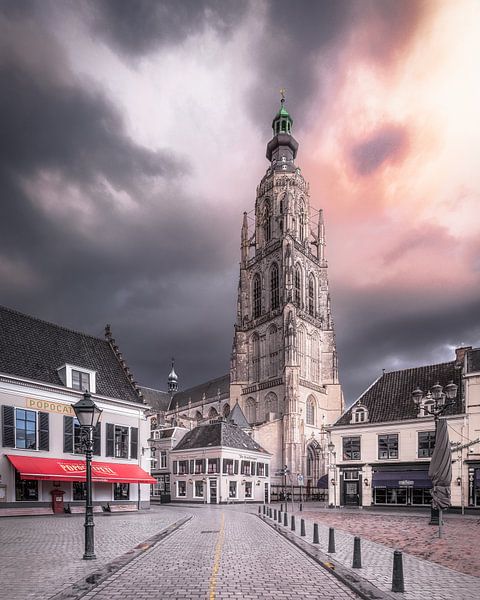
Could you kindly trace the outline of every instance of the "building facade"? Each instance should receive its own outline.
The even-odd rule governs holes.
[[[103,411],[94,435],[94,453],[92,471],[94,504],[103,506],[122,503],[145,507],[149,505],[149,485],[153,481],[149,474],[147,455],[149,428],[145,413],[146,408],[140,391],[128,369],[108,328],[105,340],[64,328],[0,306],[0,392],[2,444],[0,458],[0,508],[17,507],[49,507],[53,496],[63,496],[64,505],[85,504],[85,463],[81,432],[72,407],[88,388],[97,406]]]
[[[271,455],[267,452],[239,427],[235,424],[220,418],[218,420],[199,425],[186,434],[170,453],[171,467],[172,500],[179,502],[192,502],[214,504],[247,502],[269,502],[270,494],[270,463]]]
[[[452,506],[465,508],[480,506],[480,412],[480,349],[457,348],[455,361],[385,373],[329,428],[330,442],[329,465],[329,502],[337,506],[381,506],[418,507],[431,505],[430,490],[432,486],[428,470],[435,443],[435,419],[429,412],[434,404],[431,390],[439,383],[443,391],[452,383],[457,386],[455,398],[442,397],[441,403],[448,404],[442,417],[447,420],[452,452],[452,483],[451,490]],[[414,402],[413,392],[421,389],[420,401]]]
[[[273,136],[267,146],[268,169],[258,186],[253,218],[245,212],[241,232],[241,255],[237,305],[230,373],[181,392],[176,391],[177,380],[175,380],[169,405],[163,416],[166,420],[187,426],[220,416],[225,417],[238,401],[251,427],[251,437],[272,454],[272,483],[285,485],[286,481],[280,473],[287,468],[293,477],[300,476],[307,489],[316,487],[319,480],[325,473],[325,428],[339,417],[343,409],[343,397],[338,378],[336,346],[325,255],[325,229],[322,211],[315,210],[310,202],[309,187],[295,161],[299,145],[292,135],[293,121],[282,99],[280,109],[272,122]]]

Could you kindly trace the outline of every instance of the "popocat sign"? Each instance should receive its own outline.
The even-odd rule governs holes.
[[[57,402],[46,400],[42,400],[30,398],[26,398],[26,408],[31,409],[42,411],[51,412],[68,416],[75,416],[74,410],[70,404],[65,404]]]

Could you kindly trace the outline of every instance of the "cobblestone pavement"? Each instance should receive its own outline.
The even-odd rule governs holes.
[[[329,555],[336,561],[347,567],[352,567],[353,551],[353,533],[361,537],[362,568],[355,571],[384,592],[389,592],[391,588],[393,556],[393,548],[367,539],[381,537],[381,530],[387,531],[390,519],[400,521],[398,535],[410,538],[410,549],[415,544],[420,547],[430,541],[419,538],[415,541],[417,529],[421,529],[422,524],[412,525],[412,521],[416,523],[417,517],[398,517],[382,514],[367,514],[326,511],[313,512],[308,510],[304,512],[296,512],[296,535],[300,536],[300,519],[304,517],[306,525],[306,535],[303,539],[309,542],[313,541],[313,523],[317,522],[319,526],[319,549],[327,553],[328,546],[328,526],[335,527],[335,537],[336,553]],[[480,597],[479,589],[480,579],[406,553],[402,556],[405,584],[405,592],[394,596],[408,600],[452,600],[469,600]],[[478,537],[470,548],[470,552],[478,551]],[[467,523],[472,528],[476,527],[476,521],[468,518]],[[289,512],[288,521],[288,531],[291,524]],[[429,515],[423,515],[421,519],[426,520]],[[346,533],[347,527],[352,533]]]
[[[1,544],[0,565],[1,579],[0,598],[11,600],[45,600],[54,594],[68,587],[100,566],[109,562],[179,519],[185,514],[185,509],[154,507],[149,511],[137,513],[95,516],[95,547],[97,561],[82,561],[84,538],[84,515],[33,517],[14,517],[0,518],[0,540]]]
[[[356,595],[289,542],[285,540],[253,514],[234,509],[205,507],[196,509],[189,509],[194,515],[193,519],[83,597],[90,600],[101,600],[171,598],[186,600],[218,599],[233,600],[273,599],[278,600],[300,598],[304,600],[319,599],[338,600],[355,599]]]
[[[444,518],[443,538],[438,539],[438,527],[428,525],[429,513],[423,513],[419,515],[374,513],[369,511],[339,512],[328,510],[322,511],[308,512],[309,517],[319,522],[408,553],[469,575],[480,576],[480,552],[478,551],[480,534],[480,518],[475,515],[447,514]]]

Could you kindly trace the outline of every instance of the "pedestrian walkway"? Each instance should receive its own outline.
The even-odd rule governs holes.
[[[468,600],[479,597],[479,589],[480,579],[404,553],[403,558],[403,566],[405,585],[405,593],[396,593],[395,597],[407,600],[450,600],[454,598],[458,600]],[[313,520],[309,512],[296,512],[295,517],[295,532],[291,532],[291,513],[288,513],[288,525],[283,527],[283,518],[280,527],[300,538],[301,528],[300,518],[305,519],[306,536],[302,539],[310,543],[312,549],[318,548],[329,556],[335,561],[346,567],[351,568],[353,559],[353,534],[337,530],[335,532],[335,553],[328,554],[328,543],[329,527],[324,523],[318,523],[319,533],[319,545],[313,545]],[[391,592],[393,556],[393,549],[384,545],[369,540],[361,539],[361,551],[362,569],[355,569],[355,573],[372,583],[383,592]]]
[[[149,511],[127,514],[101,515],[95,518],[95,549],[97,560],[87,561],[82,560],[84,548],[84,515],[59,516],[7,517],[0,519],[0,535],[1,547],[0,562],[1,582],[0,597],[10,600],[46,600],[116,558],[184,516],[186,512],[176,507],[154,507]]]
[[[307,600],[353,600],[357,596],[321,567],[252,514],[229,507],[205,507],[191,510],[194,517],[174,533],[157,544],[89,593],[83,597],[89,600],[114,600],[121,599],[150,600],[154,598],[192,600],[214,599],[237,600],[253,600],[257,599],[286,600],[298,599]]]

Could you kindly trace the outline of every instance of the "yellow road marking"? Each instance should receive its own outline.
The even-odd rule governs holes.
[[[219,532],[215,549],[215,553],[212,574],[210,579],[209,594],[209,600],[215,600],[215,596],[217,581],[217,576],[220,565],[221,555],[223,545],[224,537],[224,514],[222,511],[221,518],[220,530]]]

